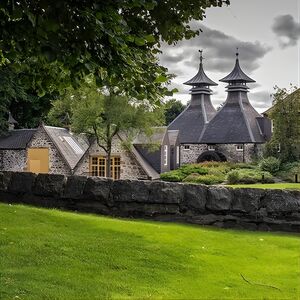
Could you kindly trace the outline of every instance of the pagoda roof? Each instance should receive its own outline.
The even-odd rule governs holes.
[[[228,82],[226,83],[235,82],[255,82],[255,80],[254,80],[245,74],[241,68],[239,62],[238,53],[236,53],[237,59],[236,57],[236,62],[234,68],[230,74],[220,80],[222,82]]]
[[[217,86],[218,84],[211,80],[205,73],[203,67],[203,60],[202,51],[198,51],[201,53],[200,56],[200,61],[198,73],[191,79],[184,83],[185,85],[198,86]]]

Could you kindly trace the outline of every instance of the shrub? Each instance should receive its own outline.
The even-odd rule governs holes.
[[[233,184],[234,184],[238,183],[239,179],[239,172],[237,170],[234,170],[230,171],[227,175],[227,179],[228,183]]]
[[[262,160],[259,165],[261,170],[264,171],[270,172],[272,174],[276,174],[280,169],[280,160],[277,158],[271,156]]]
[[[203,167],[199,164],[191,164],[189,165],[185,165],[178,169],[181,173],[187,176],[194,173],[201,174],[199,175],[204,175],[208,174],[208,169]]]
[[[297,175],[300,176],[300,162],[299,162],[295,161],[297,162],[287,163],[282,165],[281,167],[281,171],[277,173],[277,176],[281,178],[283,180],[289,182],[294,182],[295,178],[295,174],[299,174]],[[300,177],[297,178],[300,179]]]
[[[238,183],[247,184],[260,183],[258,182],[265,183],[272,183],[274,182],[273,177],[269,172],[259,170],[251,169],[237,169],[230,171],[227,175],[227,180],[229,184],[236,184]]]
[[[217,175],[211,174],[205,175],[191,174],[184,179],[183,182],[187,182],[200,184],[204,184],[209,185],[222,183],[224,180],[225,175]]]
[[[180,170],[175,170],[173,171],[172,171],[160,174],[160,176],[161,180],[165,181],[176,182],[181,182],[186,176],[179,171]]]

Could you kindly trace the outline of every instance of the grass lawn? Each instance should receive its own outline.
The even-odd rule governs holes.
[[[226,185],[235,188],[253,188],[272,189],[300,189],[300,183],[276,183],[272,184],[244,184],[230,185]]]
[[[268,233],[225,230],[220,230],[196,226],[154,222],[121,220],[110,218],[14,205],[0,204],[0,299],[105,299],[109,298],[172,299],[300,299],[300,236],[280,233]]]

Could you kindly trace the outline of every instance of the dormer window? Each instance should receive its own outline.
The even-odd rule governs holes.
[[[208,150],[211,151],[215,151],[215,145],[208,145]]]

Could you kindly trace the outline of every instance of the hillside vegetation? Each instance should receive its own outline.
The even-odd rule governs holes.
[[[129,298],[152,299],[296,299],[300,296],[299,289],[300,274],[299,270],[300,248],[300,237],[295,235],[274,234],[255,232],[220,230],[203,227],[153,222],[123,220],[14,205],[0,204],[0,299],[112,299]]]

